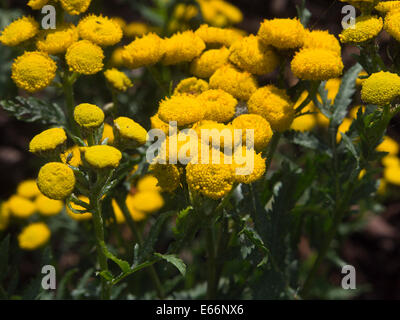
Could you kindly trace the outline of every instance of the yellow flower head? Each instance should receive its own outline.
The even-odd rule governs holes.
[[[230,53],[229,60],[241,69],[249,72],[256,75],[260,75],[267,74],[273,71],[278,65],[280,60],[278,56],[272,48],[262,43],[259,37],[251,35],[234,43],[230,48]]]
[[[312,130],[317,124],[317,115],[315,114],[307,114],[299,117],[296,117],[293,121],[291,127],[292,130],[300,131],[302,132]],[[308,91],[303,91],[293,108],[295,109],[297,108],[304,102],[308,95]],[[310,102],[307,106],[302,109],[302,113],[307,112],[317,112],[317,110],[313,102]]]
[[[62,153],[60,155],[60,159],[63,163],[68,164],[75,167],[82,165],[81,156],[80,150],[78,146],[74,146],[70,148],[69,148]],[[71,155],[71,156],[68,155],[72,154]]]
[[[49,29],[41,32],[38,39],[36,43],[38,50],[54,55],[66,52],[66,51],[74,42],[78,41],[79,37],[77,29],[74,25],[71,24],[60,27],[56,29]]]
[[[37,182],[39,189],[43,194],[49,198],[56,200],[61,200],[65,198],[71,194],[75,186],[75,182],[76,182],[73,170],[65,164],[56,162],[51,162],[46,164],[40,169]]]
[[[356,21],[355,28],[348,28],[343,30],[339,36],[341,43],[359,43],[367,41],[377,36],[381,31],[383,26],[383,22],[382,18],[374,16],[360,16],[362,17],[357,17]]]
[[[20,234],[18,235],[18,239],[19,247],[24,250],[35,250],[39,248],[48,242],[50,238],[51,233],[49,229],[46,224],[39,222],[33,223],[24,228]]]
[[[375,149],[380,152],[385,152],[389,153],[390,156],[397,156],[399,152],[399,144],[393,139],[388,136],[384,136],[382,143]]]
[[[54,151],[61,148],[65,143],[67,139],[66,133],[65,133],[64,129],[60,128],[52,128],[44,131],[34,137],[31,141],[29,147],[29,151],[33,153],[40,154],[44,154]]]
[[[361,94],[362,100],[366,103],[382,106],[390,104],[392,100],[396,97],[400,95],[400,76],[396,74],[388,72],[381,71],[373,74],[368,78],[363,81],[362,86]]]
[[[27,4],[29,6],[34,10],[39,10],[50,1],[48,0],[29,0]]]
[[[166,135],[170,134],[169,133],[169,125],[170,124],[166,123],[159,118],[158,114],[156,114],[150,118],[151,124],[151,129],[158,129],[162,131]]]
[[[82,127],[90,129],[97,128],[103,123],[104,119],[104,113],[102,109],[95,105],[87,103],[83,103],[75,107],[74,112],[74,120]]]
[[[364,81],[365,81],[366,77],[368,77],[368,73],[364,70],[362,70],[359,74],[357,79],[356,80],[356,86],[361,86]]]
[[[246,129],[254,130],[254,148],[259,151],[263,151],[268,145],[272,137],[273,133],[270,125],[268,121],[261,116],[256,114],[242,114],[233,120],[232,124],[235,129],[242,129],[242,140],[245,145],[246,141]]]
[[[151,191],[152,192],[159,192],[161,188],[158,186],[158,182],[157,178],[153,175],[152,174],[148,174],[142,177],[141,177],[137,183],[136,188],[139,192]]]
[[[1,31],[0,38],[0,42],[7,46],[16,46],[25,41],[30,39],[34,37],[38,34],[39,30],[39,24],[35,21],[33,17],[24,17],[14,21],[3,30]]]
[[[127,90],[129,90],[127,89],[133,86],[133,85],[130,79],[122,72],[114,68],[105,71],[104,74],[109,84],[115,89],[123,92]]]
[[[105,122],[104,127],[102,138],[101,140],[104,141],[107,137],[108,139],[107,145],[112,145],[114,141],[114,136],[113,127],[110,125],[106,123]]]
[[[205,144],[211,147],[218,148],[227,148],[232,149],[234,144],[241,141],[234,141],[235,138],[232,125],[226,125],[215,121],[207,120],[203,120],[193,125],[192,129],[194,129],[197,135],[201,140]],[[208,131],[208,135],[206,134]]]
[[[203,80],[195,78],[196,77],[190,77],[192,78],[187,78],[180,81],[176,87],[174,91],[174,95],[186,94],[193,95],[198,95],[205,91],[209,89],[209,86],[207,82]]]
[[[390,12],[386,15],[385,20],[384,29],[394,38],[398,41],[400,41],[400,10],[395,10],[391,11],[388,11]]]
[[[114,45],[120,41],[123,35],[121,27],[113,20],[106,17],[93,15],[89,15],[79,21],[78,28],[79,34],[82,39],[88,40],[98,45],[103,46],[109,46]]]
[[[239,8],[225,1],[221,0],[214,0],[210,1],[204,0],[200,0],[198,1],[204,20],[208,23],[215,26],[222,27],[229,25],[240,23],[243,19],[243,15]]]
[[[26,52],[15,60],[12,66],[12,78],[18,87],[32,93],[39,91],[49,86],[55,77],[57,66],[55,62],[45,53],[35,51],[33,52]]]
[[[117,149],[111,146],[105,145],[97,145],[89,147],[85,150],[85,159],[91,166],[99,169],[108,168],[116,168],[119,164],[122,157],[121,152]]]
[[[291,63],[291,69],[295,76],[304,80],[327,80],[333,78],[339,77],[342,73],[344,66],[340,55],[330,50],[322,49],[301,49],[294,57]]]
[[[119,67],[123,66],[124,62],[123,57],[124,48],[122,47],[118,47],[112,52],[109,63],[110,63],[111,66],[115,67]]]
[[[127,24],[127,23],[123,18],[118,16],[114,16],[114,17],[109,18],[114,22],[120,27],[124,34],[124,29],[126,28]]]
[[[157,211],[164,206],[164,201],[162,197],[158,192],[150,191],[145,191],[143,192],[139,192],[133,195],[131,202],[132,207],[137,210],[146,213],[152,213]]]
[[[39,195],[40,193],[35,180],[26,180],[19,183],[19,185],[17,187],[17,195],[18,195],[22,197],[30,199],[35,197]]]
[[[395,185],[400,186],[400,165],[395,165],[397,166],[393,166],[385,167],[383,172],[383,176],[386,182]]]
[[[161,120],[168,123],[171,121],[176,121],[178,126],[182,127],[196,122],[203,119],[206,111],[203,107],[199,99],[191,95],[185,95],[175,95],[169,98],[167,98],[161,101],[159,107],[158,114]]]
[[[241,72],[234,67],[230,65],[225,65],[217,70],[210,78],[210,89],[221,89],[229,93],[236,98],[240,100],[247,101],[250,97],[257,89],[258,85],[256,79],[250,73],[245,71]]]
[[[232,95],[220,89],[215,89],[211,90],[208,90],[204,92],[198,97],[206,111],[204,118],[208,120],[213,120],[219,122],[227,122],[231,120],[235,114],[235,109],[238,102]]]
[[[258,32],[258,35],[265,44],[274,46],[279,49],[293,49],[301,47],[304,43],[306,36],[306,32],[301,22],[297,19],[278,19],[277,18],[270,20],[266,20],[262,23]]]
[[[43,195],[39,195],[35,200],[35,203],[37,210],[41,215],[46,216],[53,216],[59,214],[62,210],[63,206],[63,202],[59,200],[54,200],[47,197]]]
[[[241,34],[235,30],[231,29],[224,29],[215,27],[211,27],[207,25],[201,25],[194,33],[203,40],[207,45],[216,46],[216,45],[230,47],[233,43],[242,38]]]
[[[235,150],[233,167],[235,171],[234,174],[235,182],[240,183],[250,184],[262,178],[266,171],[266,160],[262,157],[261,153],[256,153],[254,149],[247,149],[246,147],[242,147]]]
[[[146,24],[142,22],[131,22],[124,28],[124,32],[126,36],[132,38],[141,36],[145,35],[151,31],[151,28]]]
[[[10,211],[9,207],[8,202],[2,202],[0,205],[0,231],[4,231],[8,227],[10,218]]]
[[[192,5],[187,5],[183,3],[178,3],[175,8],[173,13],[173,17],[176,19],[181,20],[188,21],[195,17],[198,13],[198,10],[196,6]]]
[[[156,178],[158,182],[158,186],[163,190],[161,191],[169,192],[173,192],[179,187],[180,183],[180,177],[181,173],[177,166],[173,164],[161,164],[158,163],[150,165],[149,169]]]
[[[200,55],[202,53],[206,46],[203,40],[192,31],[186,31],[182,33],[175,33],[172,37],[165,39],[163,45],[165,49],[165,53],[162,62],[166,65],[172,65],[184,62],[189,62]]]
[[[68,12],[71,15],[78,15],[86,11],[88,8],[91,2],[91,0],[60,0],[62,6],[64,10]]]
[[[65,57],[70,70],[81,74],[90,75],[97,73],[103,69],[103,64],[104,54],[102,48],[94,44],[87,40],[82,40],[72,44],[68,49]]]
[[[131,119],[127,117],[120,117],[114,120],[114,127],[116,131],[116,136],[121,140],[123,145],[127,144],[131,144],[132,146],[137,147],[146,143],[147,139],[147,132],[142,126]]]
[[[132,205],[132,200],[133,196],[129,193],[128,195],[125,202],[131,216],[133,220],[138,222],[142,221],[146,218],[146,214],[135,209]],[[125,222],[125,217],[122,212],[115,199],[112,200],[112,205],[114,212],[117,224],[121,224]]]
[[[92,213],[88,212],[82,213],[75,213],[72,211],[70,209],[67,205],[66,207],[66,211],[69,216],[74,220],[79,221],[83,221],[88,220],[92,218]],[[70,202],[71,207],[75,210],[79,211],[83,211],[88,210],[82,206],[76,204],[72,202]],[[90,202],[88,197],[81,195],[77,197],[79,198],[78,199],[84,202],[89,205]]]
[[[400,1],[381,1],[375,6],[375,10],[376,10],[383,13],[387,13],[391,11],[393,11],[400,8]]]
[[[283,132],[289,128],[294,118],[294,112],[293,105],[284,89],[279,89],[272,85],[268,85],[257,90],[250,98],[248,102],[248,112],[257,114],[265,118],[269,123],[272,129],[276,131]]]
[[[219,49],[213,49],[205,51],[201,56],[192,61],[190,68],[190,72],[194,75],[201,78],[207,78],[211,77],[214,72],[219,68],[228,63],[228,59],[230,52],[226,47],[223,47]]]
[[[304,40],[303,48],[310,48],[314,49],[317,48],[330,50],[334,52],[339,55],[341,54],[341,48],[340,44],[338,40],[335,36],[324,30],[316,30],[310,31],[306,30],[306,36]]]
[[[13,195],[7,202],[10,213],[14,216],[18,218],[24,219],[28,218],[33,215],[36,211],[36,207],[32,201],[18,195]]]
[[[131,69],[135,69],[143,66],[152,65],[156,64],[162,58],[164,53],[164,49],[163,40],[154,33],[149,33],[151,34],[145,35],[141,38],[138,38],[123,48],[122,58],[125,65]]]

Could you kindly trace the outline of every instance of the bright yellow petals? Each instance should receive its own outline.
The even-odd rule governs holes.
[[[375,149],[380,152],[385,152],[389,153],[389,156],[397,156],[399,152],[399,144],[393,139],[388,136],[384,136],[382,143]]]
[[[250,98],[248,102],[248,108],[250,113],[258,114],[266,119],[269,123],[272,129],[276,131],[282,132],[290,128],[290,126],[294,118],[294,112],[293,105],[284,89],[279,89],[272,85],[268,85],[257,90]]]
[[[26,52],[15,60],[12,66],[12,78],[18,87],[32,93],[39,91],[49,86],[55,77],[57,66],[55,62],[45,53],[35,51],[33,52]]]
[[[69,148],[62,153],[60,155],[60,159],[63,163],[68,164],[75,167],[82,165],[81,156],[80,150],[78,146],[74,146],[70,148]]]
[[[150,191],[145,191],[143,192],[139,192],[133,195],[131,202],[132,207],[137,210],[146,213],[152,213],[157,211],[163,207],[164,203],[164,201],[162,197],[158,192]]]
[[[124,34],[128,37],[132,38],[141,36],[145,35],[151,31],[151,28],[146,24],[142,22],[132,22],[128,24],[127,25],[124,29]]]
[[[393,99],[400,95],[400,77],[396,74],[382,71],[377,73],[372,74],[370,77],[363,81],[362,85],[361,96],[362,100],[366,103],[382,106],[390,104]]]
[[[360,72],[357,79],[356,80],[356,86],[361,86],[362,84],[368,76],[368,73],[364,70]]]
[[[304,43],[306,36],[306,32],[301,22],[297,19],[273,19],[271,20],[266,20],[262,23],[258,32],[258,35],[265,44],[274,46],[279,49],[293,49],[301,47]]]
[[[231,46],[229,60],[234,64],[241,69],[249,72],[256,75],[261,75],[270,73],[276,69],[278,65],[280,60],[278,56],[272,48],[262,43],[259,37],[251,35],[236,42]]]
[[[238,102],[232,95],[220,89],[216,89],[212,90],[208,90],[199,95],[198,97],[206,111],[204,118],[208,120],[213,120],[219,122],[227,122],[231,120],[235,114],[236,106]]]
[[[159,118],[158,114],[156,114],[150,118],[151,124],[151,129],[157,129],[162,131],[166,135],[170,134],[169,133],[169,124],[163,121]]]
[[[242,140],[245,145],[246,141],[246,130],[254,130],[254,149],[259,151],[263,151],[268,145],[272,137],[273,133],[270,125],[268,121],[261,116],[256,114],[244,114],[239,116],[233,120],[232,124],[235,129],[239,129],[243,130],[242,136]]]
[[[202,55],[194,60],[191,64],[190,68],[190,72],[194,75],[201,78],[207,78],[211,77],[216,70],[224,65],[228,62],[228,58],[230,53],[226,47],[223,47],[219,49],[213,49],[205,51]]]
[[[49,0],[29,0],[27,4],[30,7],[34,10],[39,10],[49,2]]]
[[[104,74],[105,77],[108,82],[112,87],[114,89],[119,91],[124,92],[129,88],[133,86],[133,85],[130,79],[122,72],[114,68],[105,71]]]
[[[164,50],[163,40],[155,34],[152,33],[136,39],[132,42],[124,47],[122,54],[122,58],[125,65],[130,68],[134,69],[145,66],[152,65],[156,64],[162,58],[165,51]]]
[[[327,31],[321,30],[316,30],[310,31],[306,30],[306,36],[304,42],[303,48],[307,48],[316,49],[316,48],[329,50],[334,52],[339,55],[341,54],[341,47],[338,39]]]
[[[164,44],[165,52],[162,62],[166,65],[172,65],[184,62],[189,62],[200,55],[206,47],[204,41],[192,31],[186,31],[182,33],[176,33],[171,37],[164,40]]]
[[[182,80],[179,82],[174,91],[174,95],[186,94],[193,95],[198,95],[205,91],[209,89],[209,84],[205,81],[194,77],[190,77]]]
[[[305,114],[307,115],[302,115],[294,119],[291,126],[291,129],[294,130],[302,132],[309,131],[313,129],[316,126],[317,122],[315,115],[311,114]]]
[[[341,43],[361,43],[369,40],[377,36],[381,31],[383,26],[383,22],[382,18],[374,16],[364,16],[360,17],[357,17],[356,20],[355,28],[348,28],[343,30],[339,36]]]
[[[97,145],[86,148],[84,156],[88,164],[97,169],[114,168],[118,167],[122,156],[121,152],[117,149],[111,146],[105,145]]]
[[[74,112],[74,119],[80,126],[84,128],[91,129],[97,128],[103,123],[104,119],[104,113],[102,109],[95,105],[87,103],[83,103],[75,107]]]
[[[94,44],[87,40],[81,40],[71,45],[68,49],[65,57],[70,70],[82,74],[87,75],[91,75],[97,73],[103,69],[103,64],[104,54],[102,48]]]
[[[22,181],[17,187],[17,195],[29,199],[33,198],[39,195],[40,193],[35,180],[24,180],[26,181]]]
[[[400,41],[400,10],[393,10],[388,13],[385,18],[385,22],[384,27],[387,32],[394,38],[398,41]]]
[[[46,224],[39,222],[33,223],[24,228],[18,236],[18,243],[20,248],[24,250],[35,250],[41,247],[49,241],[51,233],[49,229]]]
[[[171,121],[176,121],[178,126],[185,126],[196,122],[203,119],[206,111],[202,105],[199,99],[190,95],[177,95],[170,98],[166,98],[160,102],[158,113],[160,119],[168,124]]]
[[[135,209],[132,205],[132,200],[133,196],[129,193],[128,195],[125,202],[131,216],[133,220],[138,222],[142,221],[146,218],[146,214]],[[125,217],[122,212],[115,199],[112,200],[112,205],[114,212],[117,224],[121,224],[125,222]]]
[[[115,67],[119,67],[123,66],[124,62],[122,55],[123,55],[124,49],[123,47],[118,47],[112,52],[109,63],[111,64],[109,65]]]
[[[378,12],[386,13],[400,8],[400,1],[387,1],[385,2],[381,1],[376,5],[375,10],[380,11]]]
[[[78,25],[79,36],[83,39],[88,40],[98,45],[103,46],[109,46],[114,45],[119,42],[122,38],[123,34],[121,27],[113,20],[106,17],[93,15],[89,15],[81,20]]]
[[[339,143],[341,141],[342,137],[341,133],[345,133],[349,130],[352,123],[352,120],[347,118],[344,118],[343,122],[341,124],[338,128],[338,130],[336,138],[337,143]]]
[[[64,129],[60,128],[52,128],[44,131],[34,137],[31,141],[29,145],[29,151],[33,153],[46,155],[50,152],[55,151],[62,151],[58,149],[64,145],[67,139],[66,133],[65,133]]]
[[[55,55],[66,52],[66,51],[74,42],[78,41],[79,37],[77,29],[74,25],[70,24],[56,29],[51,29],[44,31],[40,34],[39,38],[36,43],[38,50],[45,52],[49,54]]]
[[[66,207],[66,211],[69,216],[74,220],[79,221],[83,221],[88,220],[92,218],[92,214],[90,212],[80,213],[74,213],[67,205]],[[76,204],[72,202],[70,202],[71,207],[75,210],[78,211],[86,211],[87,209],[82,206]],[[89,205],[90,202],[88,197],[81,195],[77,197],[79,198],[78,199]]]
[[[34,37],[38,34],[39,30],[39,24],[33,19],[35,18],[28,16],[30,17],[23,17],[13,22],[9,25],[3,30],[1,32],[0,37],[0,41],[3,45],[10,46],[16,46]]]
[[[75,182],[76,182],[73,170],[65,164],[56,162],[51,162],[46,164],[40,169],[37,182],[39,189],[43,194],[49,198],[56,200],[60,200],[64,199],[69,196],[72,192],[75,186]]]
[[[138,182],[137,181],[136,189],[140,192],[149,191],[156,192],[160,191],[160,187],[158,185],[158,181],[156,177],[153,175],[149,174],[140,178]]]
[[[256,153],[254,149],[247,149],[245,146],[236,150],[233,158],[234,162],[233,165],[235,177],[234,178],[236,183],[241,183],[250,184],[262,178],[266,171],[266,160],[262,157],[261,153]]]
[[[234,67],[230,65],[225,65],[217,70],[210,78],[210,89],[221,89],[229,93],[236,98],[240,100],[247,101],[250,97],[257,89],[258,85],[256,79],[250,73],[245,71],[241,72]]]
[[[235,42],[243,37],[240,33],[235,30],[231,29],[225,29],[213,27],[206,25],[201,25],[200,28],[195,31],[195,34],[201,38],[206,44],[212,46],[216,46],[216,45],[229,47]]]
[[[71,15],[78,15],[85,12],[88,8],[91,2],[91,0],[60,0],[62,6],[64,10],[68,12]]]
[[[36,211],[36,207],[33,202],[29,200],[18,195],[14,195],[8,200],[7,204],[11,214],[15,217],[22,219],[26,219],[33,215]]]
[[[53,216],[58,214],[62,211],[63,207],[63,202],[59,200],[54,200],[47,197],[43,195],[39,195],[35,200],[35,205],[39,213],[44,216]]]
[[[234,134],[232,125],[227,125],[213,121],[208,120],[204,120],[198,122],[191,128],[195,130],[197,135],[201,140],[205,144],[210,147],[219,148],[225,148],[232,149],[234,141]],[[201,149],[199,145],[199,153]]]
[[[383,172],[383,176],[386,182],[397,186],[400,186],[400,165],[395,165],[397,166],[393,166],[385,167]]]
[[[301,49],[294,57],[291,63],[291,69],[295,76],[303,80],[326,80],[339,77],[342,73],[344,66],[340,55],[332,51],[324,49]]]
[[[241,11],[235,6],[225,1],[221,0],[214,0],[210,1],[204,0],[200,0],[198,1],[204,20],[211,25],[219,27],[224,27],[228,25],[236,24],[241,22],[243,18]]]
[[[2,231],[6,230],[9,224],[10,216],[10,211],[9,207],[8,202],[2,202],[0,205],[0,231]]]
[[[133,147],[137,147],[146,143],[147,139],[147,132],[142,126],[131,119],[126,117],[120,117],[114,120],[114,125],[116,132],[116,136],[118,140],[118,144],[120,144],[126,147],[130,146]]]
[[[180,172],[177,166],[173,164],[162,164],[156,163],[158,164],[152,164],[149,169],[158,181],[158,185],[162,191],[169,192],[173,192],[179,187],[180,183]]]
[[[112,145],[114,141],[114,136],[113,127],[110,125],[106,123],[105,122],[104,127],[102,138],[101,140],[104,141],[107,137],[108,139],[107,145]]]

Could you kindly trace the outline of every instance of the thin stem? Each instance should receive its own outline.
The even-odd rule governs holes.
[[[66,112],[68,123],[71,129],[74,134],[79,136],[79,131],[75,122],[74,119],[73,112],[74,114],[75,103],[73,87],[74,82],[76,81],[76,77],[72,75],[71,77],[70,77],[68,72],[64,72],[62,83],[65,98],[66,102]]]
[[[212,224],[206,230],[207,253],[208,257],[208,267],[207,290],[207,299],[212,300],[216,298],[217,288],[218,290],[217,276],[216,253],[216,248],[214,232]]]

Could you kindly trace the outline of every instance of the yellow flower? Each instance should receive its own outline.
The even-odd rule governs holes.
[[[387,182],[394,185],[400,186],[400,165],[397,165],[393,166],[385,167],[383,172],[383,176],[386,182]]]
[[[66,51],[74,42],[78,41],[79,37],[78,32],[76,28],[72,23],[68,25],[62,26],[55,29],[49,29],[40,33],[39,38],[36,43],[38,50],[54,55],[66,52]]]
[[[60,128],[52,128],[44,131],[34,137],[31,141],[29,147],[29,151],[33,153],[47,155],[51,152],[56,151],[61,151],[59,150],[64,145],[67,139],[66,133],[65,133],[64,129]]]
[[[122,47],[118,47],[112,52],[109,63],[110,63],[111,66],[115,67],[119,67],[123,66],[124,62],[123,57],[124,48]]]
[[[85,160],[92,166],[99,169],[108,168],[117,168],[122,157],[121,152],[117,149],[111,146],[105,145],[98,145],[89,147],[85,151]]]
[[[27,40],[31,39],[37,35],[39,31],[39,24],[35,21],[33,17],[28,17],[24,16],[24,17],[14,21],[3,30],[1,31],[0,38],[1,43],[7,46],[16,46]]]
[[[27,4],[29,6],[34,10],[39,10],[49,2],[49,0],[29,0]]]
[[[300,131],[302,132],[311,130],[316,126],[317,122],[317,118],[316,114],[308,114],[297,117],[293,120],[291,127],[292,130]],[[308,95],[308,91],[303,91],[298,100],[295,104],[293,108],[296,109],[304,102]],[[312,101],[308,105],[303,108],[301,112],[303,113],[308,112],[317,112],[317,110]]]
[[[64,10],[68,12],[71,15],[78,15],[86,11],[88,8],[91,2],[91,0],[60,0],[62,6]]]
[[[255,78],[250,73],[245,71],[241,72],[234,67],[230,65],[225,65],[217,70],[210,78],[210,89],[221,89],[229,93],[237,99],[247,101],[250,97],[257,89],[257,82]]]
[[[66,211],[69,216],[74,220],[79,221],[83,221],[88,220],[92,218],[92,213],[88,212],[82,213],[74,213],[67,205],[66,207]],[[76,204],[72,202],[70,202],[71,207],[75,210],[79,211],[83,211],[88,210],[82,206]],[[89,205],[90,202],[88,197],[81,195],[77,197],[79,198],[78,199],[84,202]]]
[[[137,181],[136,189],[140,192],[150,191],[155,192],[159,192],[161,188],[158,185],[158,181],[156,177],[153,175],[149,174],[140,178],[138,182]]]
[[[150,165],[149,169],[154,175],[158,181],[158,185],[163,191],[168,192],[173,192],[179,187],[180,183],[180,176],[181,174],[177,166],[173,164],[161,164],[158,163]]]
[[[138,222],[143,220],[146,218],[146,214],[135,209],[132,205],[132,200],[133,196],[129,193],[126,199],[126,205],[130,213],[133,220]],[[125,222],[125,218],[118,204],[114,198],[112,201],[112,205],[114,212],[116,220],[116,223],[121,224]]]
[[[129,146],[137,147],[146,143],[147,139],[147,132],[142,126],[131,119],[126,117],[120,117],[114,120],[114,127],[116,131],[116,135],[119,139],[119,143],[126,146],[131,145]]]
[[[394,11],[389,11],[385,18],[385,22],[384,27],[387,32],[394,38],[398,41],[400,41],[400,10],[392,10]]]
[[[211,77],[214,72],[219,68],[228,63],[228,59],[230,52],[226,47],[223,47],[219,49],[214,49],[205,51],[201,56],[192,61],[190,68],[190,72],[194,75],[201,78],[207,78]]]
[[[266,20],[262,23],[258,32],[258,35],[265,44],[273,46],[280,49],[293,49],[303,46],[306,36],[306,32],[301,22],[297,19],[278,19],[276,18],[271,20]]]
[[[347,118],[344,118],[344,119],[340,126],[339,126],[336,138],[337,143],[339,143],[340,142],[342,137],[341,133],[347,133],[348,129],[349,130],[352,123],[352,120]]]
[[[176,121],[178,126],[185,126],[196,122],[203,119],[206,111],[203,107],[199,99],[190,95],[175,95],[165,99],[160,102],[158,113],[160,119],[165,122]]]
[[[50,238],[51,233],[49,229],[46,224],[39,222],[33,223],[24,228],[20,234],[18,235],[18,239],[19,247],[24,250],[35,250],[39,248],[48,242]]]
[[[151,31],[151,28],[146,24],[142,22],[131,22],[124,28],[124,32],[127,37],[131,37],[131,38],[145,35]]]
[[[62,153],[60,155],[60,159],[63,163],[68,164],[75,167],[82,165],[81,156],[80,150],[78,146],[77,147],[76,145],[70,148],[69,148]],[[68,159],[70,154],[71,154],[71,158],[69,159]],[[66,161],[69,160],[68,162]]]
[[[40,170],[38,175],[38,179],[37,183],[40,191],[49,198],[56,200],[61,200],[65,198],[71,194],[75,186],[75,178],[73,170],[65,164],[56,162],[51,162],[44,165]]]
[[[201,38],[207,45],[213,45],[211,46],[220,45],[229,47],[236,41],[242,38],[241,34],[235,30],[231,29],[225,29],[213,27],[206,25],[201,25],[194,33]]]
[[[400,160],[397,156],[397,152],[395,155],[391,154],[389,154],[383,157],[381,161],[383,166],[385,167],[396,166],[400,166]],[[379,151],[378,148],[377,150]]]
[[[198,95],[205,91],[209,89],[209,86],[207,82],[203,80],[195,78],[196,77],[192,77],[181,80],[176,87],[173,94],[175,95],[186,94],[194,95]]]
[[[108,17],[98,16],[91,14],[82,19],[79,23],[77,27],[81,38],[92,42],[98,45],[103,46],[109,46],[114,45],[120,41],[123,35],[121,27],[114,21]]]
[[[210,0],[212,1],[204,0],[198,0],[200,7],[204,20],[208,23],[219,27],[223,27],[228,25],[240,23],[243,18],[243,16],[239,8],[225,1],[219,0]]]
[[[327,80],[333,78],[339,77],[342,73],[344,66],[340,55],[330,50],[322,49],[301,49],[294,57],[291,63],[291,69],[295,76],[304,80]]]
[[[123,18],[118,16],[114,16],[114,17],[109,18],[114,22],[120,27],[124,34],[124,29],[126,28],[127,24],[127,23]]]
[[[382,143],[375,149],[380,152],[385,152],[389,153],[390,156],[397,156],[399,152],[399,144],[393,139],[388,136],[384,136]]]
[[[131,69],[135,69],[144,66],[153,65],[160,61],[165,51],[164,50],[163,40],[155,34],[151,33],[140,38],[138,38],[123,48],[122,58],[125,65]]]
[[[365,106],[355,106],[355,107],[349,110],[349,114],[348,117],[353,120],[357,118],[357,114],[359,109],[361,109],[363,114],[365,111]]]
[[[36,211],[36,207],[32,201],[18,195],[13,195],[7,202],[10,213],[14,216],[18,218],[24,219],[28,218],[33,215]]]
[[[47,197],[43,195],[39,195],[35,200],[35,203],[37,210],[41,215],[46,216],[53,216],[59,214],[62,210],[63,206],[63,202],[59,200],[54,200]]]
[[[133,85],[130,79],[122,72],[114,68],[105,71],[104,74],[107,80],[111,85],[114,89],[124,92],[124,91],[129,90],[127,89],[133,86]]]
[[[290,128],[290,126],[294,118],[294,113],[293,104],[283,89],[279,89],[272,85],[268,85],[257,90],[250,98],[248,102],[248,109],[250,113],[258,114],[265,118],[269,123],[272,129],[276,131],[282,132]]]
[[[22,197],[30,199],[35,197],[39,195],[40,193],[35,180],[26,180],[19,183],[19,185],[17,187],[17,195],[18,195]]]
[[[166,65],[172,65],[184,62],[189,62],[200,55],[202,53],[206,46],[203,40],[192,31],[186,31],[182,33],[175,33],[172,37],[165,39],[163,45],[165,49],[165,53],[162,62]]]
[[[268,121],[261,116],[256,114],[242,114],[233,120],[232,124],[235,129],[239,129],[243,130],[242,135],[242,140],[245,145],[246,141],[246,129],[254,130],[254,148],[259,151],[263,151],[268,145],[272,137],[273,133],[270,125]]]
[[[90,75],[97,73],[103,69],[103,64],[104,54],[102,48],[94,44],[87,40],[82,40],[72,44],[68,49],[65,57],[70,70],[81,74]]]
[[[98,106],[91,104],[87,103],[83,103],[75,107],[74,112],[74,119],[81,127],[89,129],[98,128],[103,123],[104,119],[104,112]]]
[[[32,93],[39,91],[49,86],[55,77],[57,66],[55,62],[45,53],[36,51],[32,52],[26,52],[22,55],[16,58],[12,66],[12,78],[18,87]]]
[[[2,202],[0,205],[0,231],[4,231],[8,227],[10,218],[10,211],[9,207],[8,202]]]
[[[208,90],[199,95],[198,99],[202,102],[203,107],[206,111],[204,118],[208,120],[213,120],[219,122],[227,122],[231,120],[235,114],[235,109],[238,102],[232,95],[220,89],[216,89],[212,90]]]
[[[280,60],[278,56],[272,48],[262,43],[259,37],[251,35],[234,43],[230,48],[230,53],[229,60],[241,69],[249,72],[256,75],[260,75],[267,74],[273,71],[278,65]]]
[[[139,192],[133,195],[132,199],[131,200],[131,204],[133,208],[141,212],[148,213],[152,213],[157,211],[164,206],[164,201],[162,197],[158,192],[150,191],[145,191],[143,192]]]
[[[102,138],[101,140],[104,141],[107,137],[108,139],[107,145],[112,145],[114,141],[114,136],[113,127],[110,125],[106,123],[105,122],[104,127]]]
[[[356,86],[361,86],[364,81],[365,81],[366,77],[368,77],[368,73],[364,70],[362,70],[359,74],[357,79],[356,80]]]
[[[361,96],[362,100],[366,103],[382,106],[390,104],[392,100],[396,97],[400,95],[400,77],[396,74],[382,71],[377,73],[372,74],[369,78],[365,79],[362,84]]]
[[[362,17],[357,17],[356,21],[355,28],[348,28],[343,30],[339,36],[341,43],[359,43],[367,41],[377,36],[381,31],[383,26],[383,22],[382,18],[374,16],[360,16]]]
[[[165,136],[169,134],[169,125],[170,124],[166,123],[159,118],[158,114],[156,114],[150,118],[151,124],[151,129],[158,129],[164,132]]]
[[[194,124],[192,128],[196,133],[203,143],[211,147],[224,149],[225,148],[232,149],[234,144],[241,141],[234,141],[234,134],[232,125],[227,125],[214,121],[206,120],[202,120],[195,124]]]
[[[306,30],[306,36],[304,42],[303,48],[313,48],[313,49],[317,48],[330,50],[334,52],[339,55],[341,54],[341,47],[338,39],[327,31],[321,30],[316,30],[310,31]]]
[[[254,149],[248,149],[245,147],[235,150],[233,167],[235,171],[235,182],[240,183],[250,184],[262,178],[265,173],[266,169],[266,161],[262,157],[261,153],[256,153]]]
[[[375,10],[380,11],[378,12],[386,13],[400,8],[400,1],[387,1],[385,2],[381,1],[375,6]]]
[[[176,19],[181,20],[188,21],[195,17],[198,13],[198,10],[196,6],[194,5],[186,5],[183,3],[178,3],[175,7],[174,9],[173,16]]]

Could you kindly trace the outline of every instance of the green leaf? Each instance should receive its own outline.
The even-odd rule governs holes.
[[[296,6],[297,14],[300,20],[304,27],[308,27],[307,26],[312,15],[310,11],[307,9],[306,4],[306,0],[302,0],[301,4]]]
[[[59,300],[63,299],[65,294],[65,290],[67,285],[70,281],[73,275],[78,272],[78,268],[74,268],[66,272],[65,274],[59,283],[57,287],[57,290],[56,299]]]
[[[183,276],[185,276],[186,272],[186,266],[184,262],[179,258],[175,255],[171,254],[165,254],[165,255],[158,253],[154,253],[154,255],[165,260],[170,263],[174,265],[179,271],[182,275]]]
[[[173,229],[174,234],[178,235],[184,231],[185,223],[186,219],[188,215],[193,209],[193,207],[192,206],[188,206],[188,207],[180,211],[177,216],[176,221],[176,225]]]
[[[0,106],[9,113],[14,116],[19,120],[27,122],[36,122],[40,123],[44,125],[52,125],[56,124],[60,125],[65,126],[66,122],[64,113],[60,107],[55,103],[50,104],[43,101],[39,99],[32,97],[25,98],[20,96],[16,96],[14,100],[0,100]]]
[[[123,273],[125,273],[129,272],[131,268],[130,267],[129,263],[126,261],[118,258],[109,251],[105,243],[104,242],[100,242],[101,247],[103,252],[106,256],[109,259],[116,263],[121,269]]]
[[[285,138],[292,142],[293,143],[303,147],[327,154],[327,155],[332,156],[332,153],[329,147],[321,141],[320,140],[318,136],[311,132],[305,132],[293,131],[294,130],[285,132]]]

